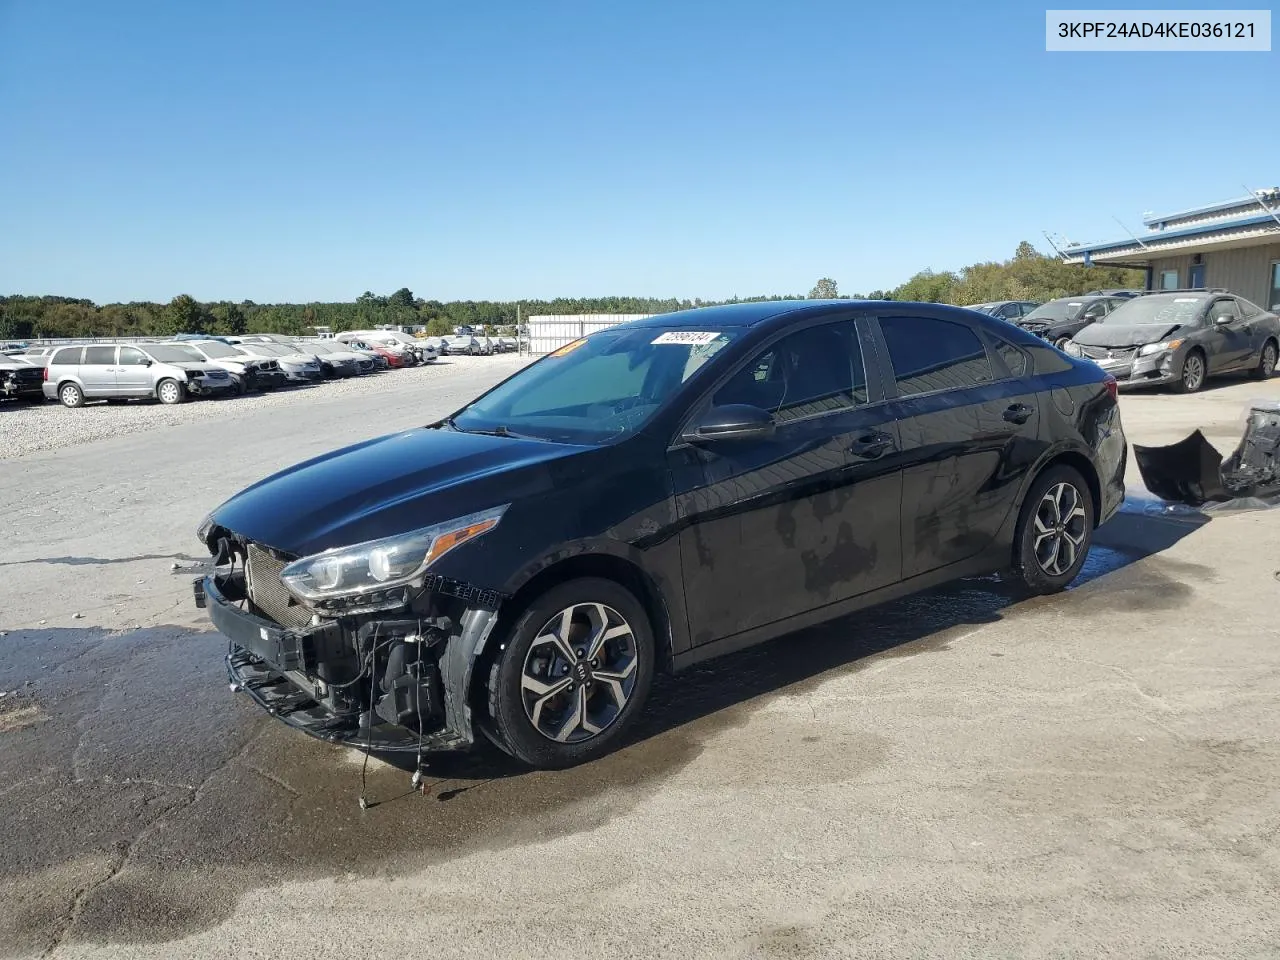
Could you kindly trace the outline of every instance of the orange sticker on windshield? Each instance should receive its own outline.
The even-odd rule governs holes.
[[[548,357],[561,357],[571,352],[586,343],[586,338],[581,338],[565,345],[550,353]]]

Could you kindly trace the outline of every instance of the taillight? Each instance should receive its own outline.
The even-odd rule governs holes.
[[[1109,396],[1114,400],[1118,400],[1118,382],[1113,375],[1107,373],[1103,382]]]
[[[42,368],[42,380],[47,381],[49,377],[49,372],[47,366]]]

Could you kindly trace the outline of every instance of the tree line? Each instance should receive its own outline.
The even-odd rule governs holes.
[[[514,301],[441,301],[418,298],[406,287],[384,297],[367,291],[351,302],[260,304],[249,300],[202,303],[183,293],[167,303],[138,302],[98,305],[91,300],[54,296],[0,296],[0,341],[61,337],[167,336],[179,333],[206,333],[225,336],[270,332],[309,336],[320,325],[336,331],[373,328],[380,325],[423,326],[429,335],[444,335],[461,325],[489,325],[492,329],[516,324],[516,318],[537,314],[654,314],[724,303],[805,299],[803,294],[768,295],[721,300],[633,297],[566,298]],[[1142,271],[1070,265],[1041,253],[1024,240],[1009,261],[976,263],[956,272],[922,271],[894,289],[870,291],[864,298],[967,304],[997,300],[1046,300],[1102,288],[1142,286]],[[863,294],[840,294],[835,279],[824,277],[809,291],[808,298],[864,299]]]

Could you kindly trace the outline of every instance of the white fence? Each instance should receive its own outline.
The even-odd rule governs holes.
[[[535,355],[545,354],[591,333],[628,321],[647,318],[653,314],[585,314],[581,315],[532,315],[527,318],[529,352]]]

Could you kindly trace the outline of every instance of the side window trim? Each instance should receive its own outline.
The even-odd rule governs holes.
[[[678,449],[690,445],[682,437],[692,421],[708,410],[716,394],[725,384],[749,365],[758,362],[760,356],[788,336],[813,328],[833,325],[844,322],[853,322],[857,331],[867,385],[868,401],[833,410],[821,411],[777,422],[780,428],[797,423],[807,423],[825,417],[864,410],[892,399],[886,392],[886,386],[878,356],[873,360],[868,355],[868,325],[872,320],[866,311],[851,312],[827,315],[793,327],[780,329],[758,343],[741,359],[734,362],[727,370],[706,386],[700,394],[690,402],[685,415],[680,418],[668,444],[668,449]]]

